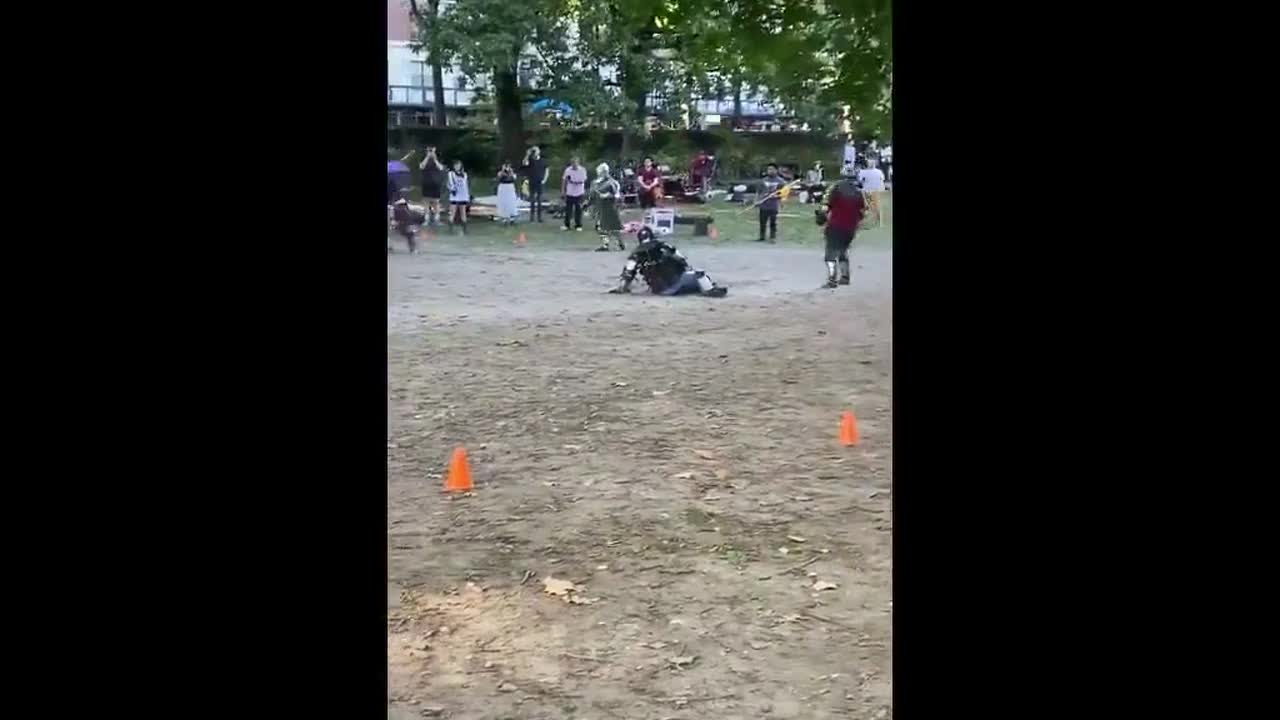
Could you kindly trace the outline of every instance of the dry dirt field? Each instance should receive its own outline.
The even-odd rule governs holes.
[[[891,248],[855,246],[853,286],[821,291],[821,249],[750,244],[679,244],[694,263],[731,288],[728,298],[609,296],[625,255],[591,252],[578,249],[435,241],[419,256],[388,255],[388,600],[389,717],[478,719],[888,718],[892,716]],[[475,493],[450,497],[440,489],[454,447],[467,448],[475,481]],[[837,441],[840,413],[855,411],[862,442],[843,448]]]

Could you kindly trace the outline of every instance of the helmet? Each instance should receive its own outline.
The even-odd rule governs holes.
[[[655,237],[653,230],[647,226],[643,226],[637,233],[636,238],[638,243],[643,243],[654,239]]]

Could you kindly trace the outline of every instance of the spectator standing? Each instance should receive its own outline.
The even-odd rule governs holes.
[[[504,162],[497,176],[497,216],[499,221],[505,224],[514,224],[518,218],[518,199],[516,189],[517,176],[510,162]]]
[[[461,160],[454,160],[452,169],[447,175],[447,183],[452,211],[451,224],[455,227],[460,225],[463,235],[467,234],[466,228],[470,202],[469,179]]]
[[[439,223],[441,194],[445,179],[445,169],[438,159],[435,147],[427,147],[426,155],[420,164],[423,200],[426,206],[428,224],[433,225]]]
[[[654,163],[652,157],[644,157],[638,179],[639,189],[639,204],[642,209],[652,208],[656,206],[661,179],[660,174]]]
[[[885,145],[881,152],[881,158],[884,172],[886,176],[886,190],[892,190],[893,172],[892,147],[890,143]]]
[[[778,193],[784,183],[778,172],[777,164],[771,163],[767,167],[766,174],[757,185],[757,201],[759,205],[759,242],[765,242],[766,238],[765,234],[767,225],[769,230],[769,242],[776,242],[777,228],[777,220],[780,204]]]
[[[564,230],[568,231],[572,220],[575,231],[582,232],[582,214],[588,176],[586,168],[581,166],[579,157],[574,156],[562,175],[562,197],[564,201]]]
[[[869,167],[859,170],[858,177],[863,193],[867,200],[867,209],[875,212],[877,227],[882,225],[880,198],[885,186],[885,177],[883,173],[878,167],[874,158],[868,157],[867,162]]]
[[[549,168],[546,162],[541,156],[540,147],[534,146],[527,151],[522,164],[529,186],[529,194],[531,221],[542,222],[542,205],[543,191],[548,178]]]

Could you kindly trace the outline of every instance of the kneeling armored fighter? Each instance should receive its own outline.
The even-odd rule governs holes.
[[[613,294],[628,293],[637,274],[641,276],[653,294],[663,295],[699,294],[709,297],[723,297],[727,295],[727,288],[715,284],[707,273],[693,268],[685,257],[673,246],[656,238],[650,228],[644,227],[637,234],[638,246],[630,255],[621,276],[619,285],[608,292]]]

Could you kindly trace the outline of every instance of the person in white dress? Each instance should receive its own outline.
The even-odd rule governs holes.
[[[517,176],[510,163],[506,162],[502,167],[497,177],[497,219],[504,224],[514,224],[518,218],[518,197],[516,189]]]
[[[461,226],[462,233],[465,235],[470,202],[469,181],[461,160],[454,160],[453,169],[449,172],[447,180],[450,204],[453,210],[451,224],[454,228]]]

